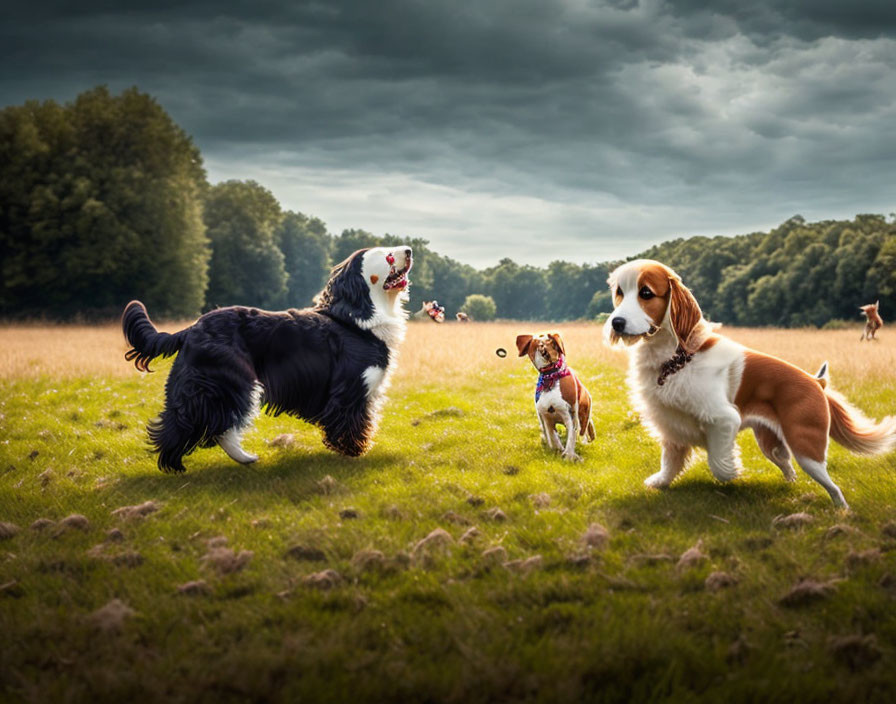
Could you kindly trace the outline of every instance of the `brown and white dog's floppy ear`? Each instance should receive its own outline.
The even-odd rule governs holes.
[[[565,355],[565,349],[564,344],[561,338],[559,333],[549,333],[548,336],[554,343],[561,354]]]
[[[679,343],[686,352],[691,353],[696,352],[694,342],[689,339],[702,318],[702,312],[695,298],[688,288],[682,284],[681,280],[676,276],[671,276],[669,280],[670,286],[670,308],[669,313],[672,326]]]
[[[533,339],[533,335],[519,335],[516,339],[516,345],[518,349],[520,357],[526,355],[531,344]]]

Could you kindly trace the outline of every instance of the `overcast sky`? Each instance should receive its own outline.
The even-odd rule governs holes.
[[[580,262],[622,258],[667,238],[697,234],[733,234],[767,229],[798,213],[811,220],[893,211],[896,151],[896,2],[892,0],[599,0],[359,0],[355,2],[243,0],[34,2],[5,10],[0,30],[0,105],[18,104],[29,98],[66,100],[102,82],[116,91],[134,85],[153,95],[200,146],[211,181],[252,178],[271,189],[284,207],[320,217],[335,234],[348,227],[428,238],[436,250],[479,267],[505,257],[540,265],[559,258]]]

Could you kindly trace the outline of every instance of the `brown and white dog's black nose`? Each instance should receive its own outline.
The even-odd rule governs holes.
[[[625,328],[626,322],[625,318],[616,316],[612,319],[611,323],[613,330],[617,333],[622,333]]]

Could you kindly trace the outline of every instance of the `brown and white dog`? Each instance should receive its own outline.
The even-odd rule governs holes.
[[[876,425],[828,386],[827,362],[814,377],[781,359],[750,350],[714,332],[714,328],[704,319],[698,303],[673,270],[656,261],[638,260],[626,263],[612,272],[608,281],[616,306],[605,326],[605,338],[609,344],[621,342],[631,346],[629,382],[635,404],[648,429],[662,444],[661,470],[644,480],[649,487],[665,488],[681,473],[694,446],[706,447],[710,471],[722,482],[736,478],[742,469],[735,438],[742,429],[752,428],[762,453],[780,469],[788,482],[796,479],[790,456],[814,479],[826,489],[836,505],[848,508],[842,493],[827,473],[826,458],[829,436],[848,449],[863,454],[885,453],[896,447],[896,418],[888,417]]]
[[[859,307],[867,319],[864,331],[860,340],[875,340],[876,332],[883,326],[883,321],[879,313],[879,300],[874,303]]]
[[[577,436],[581,435],[587,442],[595,439],[595,430],[591,416],[591,396],[565,361],[565,348],[559,333],[547,333],[536,336],[526,334],[517,336],[516,343],[520,357],[528,355],[539,374],[535,392],[535,405],[540,424],[542,440],[549,448],[561,452],[564,459],[571,461],[583,460],[575,451]],[[556,427],[558,423],[566,427],[566,446],[561,443]]]

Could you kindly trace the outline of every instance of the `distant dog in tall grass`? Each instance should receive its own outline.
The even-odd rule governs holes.
[[[666,488],[683,470],[694,446],[706,447],[710,470],[720,481],[730,481],[740,474],[741,464],[735,438],[741,429],[752,428],[762,453],[780,469],[788,482],[796,479],[790,456],[794,456],[802,469],[826,489],[836,505],[847,508],[842,492],[828,475],[826,460],[829,436],[854,453],[873,454],[888,452],[896,446],[896,418],[888,417],[876,425],[829,387],[827,362],[814,377],[780,359],[750,350],[716,333],[704,318],[697,302],[676,273],[659,262],[639,259],[622,265],[610,274],[609,283],[616,307],[605,324],[605,338],[610,344],[621,342],[630,346],[631,358],[629,381],[635,404],[648,429],[662,444],[661,470],[644,480],[649,487]]]
[[[864,331],[860,340],[876,340],[876,333],[883,325],[883,321],[879,313],[879,300],[874,303],[859,307],[867,319]]]
[[[141,302],[129,302],[122,319],[124,334],[131,347],[125,357],[145,372],[154,357],[178,354],[166,384],[166,403],[159,419],[148,425],[149,437],[158,454],[158,466],[164,471],[184,472],[183,457],[198,447],[220,445],[234,461],[247,464],[259,459],[241,449],[241,438],[262,405],[275,416],[285,412],[322,427],[325,446],[348,456],[358,456],[369,448],[378,420],[379,410],[406,326],[407,275],[412,265],[412,249],[380,247],[357,251],[335,267],[314,308],[273,312],[237,306],[214,310],[200,317],[195,324],[174,334],[157,332]]]
[[[591,396],[565,361],[565,345],[558,333],[547,333],[536,336],[526,334],[516,337],[516,343],[520,357],[527,355],[539,373],[535,391],[535,405],[541,428],[542,441],[551,449],[562,453],[563,458],[570,461],[578,461],[582,459],[575,451],[577,438],[580,434],[585,441],[594,441],[595,430],[591,415]],[[557,424],[562,424],[566,430],[566,445],[562,444],[556,429]]]

